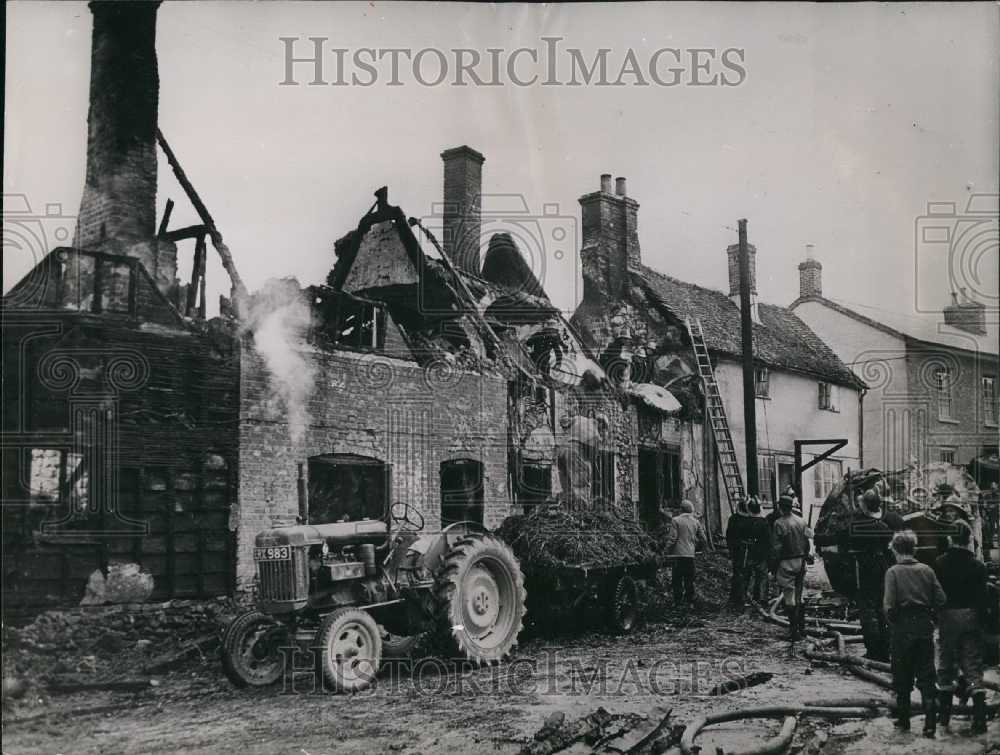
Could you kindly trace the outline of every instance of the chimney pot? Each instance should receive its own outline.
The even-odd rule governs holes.
[[[808,243],[805,245],[806,259],[809,260],[815,259],[815,249],[814,244]]]
[[[627,196],[626,185],[626,177],[617,177],[615,181],[615,192],[618,197],[623,197]]]
[[[612,178],[611,174],[601,174],[600,179],[600,190],[602,193],[611,194],[612,192]]]

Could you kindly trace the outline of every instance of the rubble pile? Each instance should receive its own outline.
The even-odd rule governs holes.
[[[43,703],[45,685],[67,674],[98,682],[145,673],[171,655],[185,658],[184,649],[192,647],[211,647],[228,619],[237,611],[236,604],[228,597],[207,601],[175,600],[162,603],[103,606],[84,606],[70,610],[52,610],[41,613],[29,623],[21,626],[5,624],[3,628],[3,671],[5,694],[9,688],[17,691],[16,697]],[[4,707],[12,702],[6,693]]]
[[[527,573],[584,565],[595,566],[611,566],[626,563],[645,563],[658,560],[661,556],[658,544],[638,523],[619,517],[608,511],[600,510],[571,511],[559,506],[538,506],[527,515],[508,517],[496,533],[509,544]]]
[[[695,593],[700,606],[710,610],[718,610],[725,606],[729,595],[732,570],[728,553],[723,550],[700,552],[696,557],[695,580]],[[659,570],[654,581],[650,586],[650,593],[647,597],[650,611],[653,616],[667,612],[674,608],[671,593],[671,571],[667,560],[666,567]]]

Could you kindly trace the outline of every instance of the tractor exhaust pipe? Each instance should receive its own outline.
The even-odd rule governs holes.
[[[298,524],[308,524],[308,496],[303,462],[299,462],[297,465],[298,474],[297,479],[298,515]]]

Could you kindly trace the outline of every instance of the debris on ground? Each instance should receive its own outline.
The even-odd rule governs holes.
[[[48,705],[49,694],[89,690],[121,690],[150,687],[149,680],[136,680],[137,670],[145,675],[162,672],[195,661],[211,664],[216,661],[213,654],[222,626],[238,609],[230,597],[211,600],[173,600],[168,602],[101,606],[82,606],[74,609],[45,611],[21,626],[5,623],[2,630],[4,691],[3,704],[5,713]]]

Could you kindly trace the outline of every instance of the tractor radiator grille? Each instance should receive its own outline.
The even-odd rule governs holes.
[[[264,601],[291,601],[307,597],[307,584],[303,584],[305,580],[305,573],[304,554],[293,550],[292,559],[280,561],[257,561],[259,598]]]

